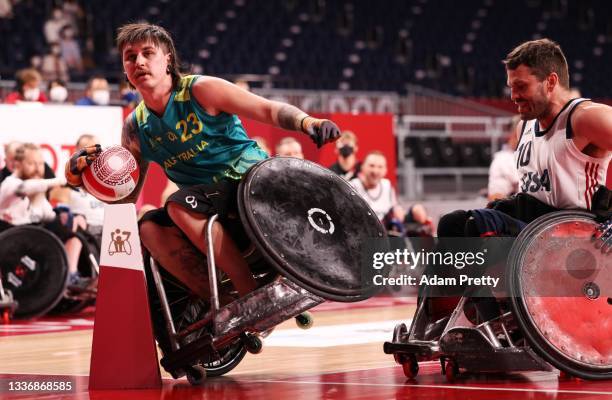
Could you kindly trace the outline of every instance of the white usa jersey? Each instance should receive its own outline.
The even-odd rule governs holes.
[[[582,153],[576,146],[572,139],[571,116],[576,106],[587,99],[573,99],[567,103],[555,118],[549,128],[542,131],[537,120],[530,120],[523,123],[520,140],[514,155],[516,164],[519,174],[519,190],[536,198],[551,206],[561,209],[581,209],[590,210],[592,197],[599,185],[605,185],[607,170],[612,154],[602,158],[595,158]]]

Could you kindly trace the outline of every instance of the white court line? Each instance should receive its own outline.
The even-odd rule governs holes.
[[[292,380],[249,380],[249,382],[256,383],[293,383],[321,385],[363,386],[384,387],[405,387],[424,388],[467,390],[490,391],[526,392],[556,393],[579,394],[612,395],[612,391],[605,392],[603,391],[585,391],[577,390],[555,389],[539,389],[495,387],[495,388],[490,387],[438,385],[418,384],[389,384],[367,383],[333,382],[308,381]]]
[[[274,331],[269,337],[264,340],[264,346],[269,347],[330,347],[352,345],[370,343],[381,343],[392,340],[392,333],[396,324],[403,322],[409,327],[411,319],[407,320],[390,320],[361,323],[315,326],[306,330],[297,328],[293,329],[285,329]]]

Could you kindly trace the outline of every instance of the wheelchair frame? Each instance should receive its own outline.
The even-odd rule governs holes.
[[[212,228],[219,215],[209,217],[206,227],[207,261],[210,291],[210,309],[202,319],[177,332],[171,312],[157,263],[150,257],[152,275],[159,298],[172,351],[161,359],[161,365],[176,378],[186,375],[192,384],[200,384],[206,374],[206,370],[196,363],[205,354],[214,354],[238,338],[250,353],[259,353],[262,348],[262,342],[258,335],[289,319],[294,318],[300,327],[307,328],[311,322],[310,317],[302,313],[323,302],[324,299],[307,291],[286,278],[282,277],[257,289],[245,296],[223,307],[220,308],[217,272],[213,248]],[[184,344],[180,342],[187,336],[211,324],[211,331],[190,342]]]
[[[566,374],[586,379],[609,379],[612,374],[608,371],[596,372],[594,368],[581,370],[566,362],[552,356],[534,338],[521,313],[521,308],[516,305],[516,301],[520,296],[516,283],[509,286],[510,292],[509,296],[502,299],[493,298],[497,305],[505,305],[506,312],[500,311],[496,317],[483,318],[484,322],[470,320],[466,313],[466,307],[473,298],[466,294],[462,296],[450,316],[436,320],[428,315],[427,309],[430,299],[427,290],[419,298],[419,302],[409,331],[404,323],[398,324],[395,328],[392,341],[384,344],[384,353],[393,355],[396,362],[402,366],[405,375],[409,378],[414,378],[418,373],[418,361],[440,360],[442,371],[449,381],[453,381],[459,372],[460,367],[472,372],[504,372],[541,370],[552,371],[554,365]],[[551,229],[553,223],[575,223],[579,220],[594,220],[593,215],[582,211],[562,211],[544,215],[532,222],[521,233],[518,239],[536,237],[543,238],[542,233],[544,229]],[[509,266],[514,267],[526,245],[524,240],[518,247],[516,243],[509,256]],[[583,295],[591,300],[596,299],[589,293],[583,290]],[[436,340],[426,340],[433,336]],[[478,307],[475,300],[473,306]]]

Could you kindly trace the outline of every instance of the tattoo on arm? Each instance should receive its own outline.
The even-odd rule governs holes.
[[[132,113],[126,118],[122,132],[122,137],[121,142],[122,146],[129,150],[137,161],[139,168],[139,180],[135,188],[131,194],[125,198],[113,203],[116,204],[133,203],[137,200],[145,181],[146,174],[148,170],[149,162],[141,157],[140,146],[136,125]]]
[[[303,118],[309,116],[307,114],[296,107],[288,104],[284,104],[286,105],[282,105],[278,112],[278,122],[280,127],[284,129],[297,131],[301,131],[301,123]]]
[[[137,128],[133,117],[133,113],[131,113],[125,118],[124,125],[122,131],[122,139],[121,137],[122,146],[126,148],[132,152],[136,149],[139,154],[140,152],[139,145],[139,141],[137,133]]]

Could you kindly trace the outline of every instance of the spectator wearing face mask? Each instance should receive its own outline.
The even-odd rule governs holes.
[[[86,96],[78,100],[75,104],[80,106],[84,105],[88,106],[95,105],[105,106],[109,104],[110,100],[110,94],[108,81],[104,77],[96,76],[91,78],[88,82],[86,92]]]
[[[130,109],[130,110],[135,108],[140,100],[140,96],[136,91],[132,89],[127,81],[125,81],[120,83],[119,89],[121,102],[121,105]]]
[[[65,60],[62,58],[60,43],[51,43],[50,45],[49,52],[42,58],[41,70],[44,80],[47,81],[58,79],[65,81],[69,81],[68,67]]]
[[[5,103],[10,104],[15,104],[19,102],[39,102],[43,103],[47,102],[47,98],[40,89],[42,78],[39,72],[31,68],[19,70],[16,74],[16,91],[9,93],[5,99]]]
[[[337,161],[328,168],[345,179],[350,180],[356,177],[359,171],[359,164],[356,157],[356,154],[358,150],[356,135],[350,131],[344,131],[336,142],[335,154],[337,155]]]
[[[63,81],[59,80],[53,80],[48,84],[49,102],[51,103],[58,104],[62,104],[66,103],[68,96],[68,91],[66,85]]]

